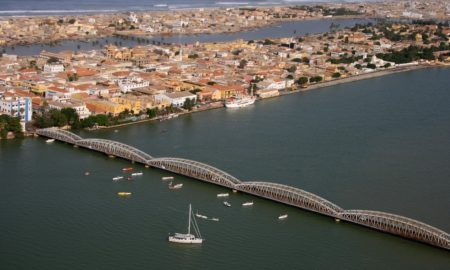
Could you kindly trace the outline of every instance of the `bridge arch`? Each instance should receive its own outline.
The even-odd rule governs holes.
[[[219,169],[209,165],[196,161],[185,159],[179,158],[165,157],[160,158],[155,158],[149,161],[148,165],[166,170],[191,177],[199,179],[207,182],[219,185],[230,188],[234,188],[235,185],[240,183],[241,181],[229,174]]]
[[[424,223],[413,219],[398,215],[378,211],[362,210],[346,210],[341,213],[342,219],[368,227],[416,240],[447,249],[450,249],[450,236],[448,233]]]
[[[46,137],[51,138],[68,143],[74,144],[78,141],[83,139],[83,138],[69,131],[57,128],[46,128],[44,129],[38,129],[36,132],[38,135]]]
[[[319,196],[301,189],[285,185],[267,182],[244,182],[236,186],[236,189],[248,193],[265,198],[280,202],[318,213],[325,215],[336,217],[344,210],[335,204]]]
[[[103,139],[83,139],[79,140],[74,143],[79,146],[94,150],[101,152],[133,161],[145,164],[154,157],[140,150],[129,145],[125,144],[115,141]]]

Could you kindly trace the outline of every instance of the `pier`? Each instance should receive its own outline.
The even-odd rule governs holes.
[[[416,220],[402,216],[384,212],[367,210],[347,210],[319,196],[301,189],[281,184],[266,182],[252,182],[242,181],[231,175],[215,167],[193,160],[171,157],[154,157],[134,147],[116,141],[101,139],[85,139],[68,131],[55,128],[48,128],[35,131],[38,135],[95,151],[100,152],[112,157],[119,157],[137,163],[182,175],[242,192],[248,194],[271,200],[334,218],[334,219],[356,224],[409,239],[417,241],[448,250],[450,250],[450,235],[446,232],[432,226]]]

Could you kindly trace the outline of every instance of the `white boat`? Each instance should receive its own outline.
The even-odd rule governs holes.
[[[141,172],[135,172],[137,173],[133,173],[130,175],[135,176],[141,176],[144,174]]]
[[[211,218],[210,220],[212,221],[219,222],[219,218]]]
[[[229,195],[229,193],[221,193],[216,195],[218,196],[216,197],[228,197]]]
[[[224,200],[223,204],[228,207],[231,207],[231,204],[229,202],[225,201]]]
[[[54,139],[48,139],[47,138],[46,143],[52,143],[56,140]]]
[[[176,233],[173,235],[169,236],[168,240],[169,242],[187,244],[201,244],[203,241],[196,221],[194,216],[193,215],[192,211],[191,204],[189,204],[189,212],[188,217],[189,215],[188,228],[188,233],[186,234]],[[195,231],[196,235],[192,234],[191,233],[191,224]]]
[[[246,202],[242,203],[242,206],[253,206],[254,202],[253,204],[253,201],[249,201],[251,202]]]
[[[182,188],[183,184],[181,183],[173,185],[172,181],[169,185],[169,189],[178,189]]]
[[[241,97],[235,97],[226,101],[224,105],[228,108],[239,108],[248,106],[254,104],[254,103],[256,99],[254,96],[245,96]]]
[[[175,178],[171,176],[167,176],[169,177],[162,177],[162,180],[172,180]]]
[[[113,177],[112,180],[116,181],[120,180],[124,178],[123,176],[115,176],[117,177]]]
[[[208,219],[208,217],[204,215],[202,215],[198,213],[196,213],[195,216],[199,218],[206,219]]]
[[[278,218],[279,220],[283,220],[287,218],[289,216],[286,214],[282,214],[284,215],[280,215]]]

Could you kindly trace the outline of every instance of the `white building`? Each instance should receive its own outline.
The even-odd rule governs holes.
[[[145,87],[149,86],[150,82],[146,80],[144,80],[140,78],[127,78],[118,81],[118,85],[121,91],[121,92],[125,93],[129,92],[134,89]]]
[[[0,114],[6,114],[14,117],[18,117],[21,122],[27,122],[32,120],[32,102],[31,98],[26,97],[22,97],[2,96],[0,99]]]
[[[174,107],[182,107],[187,99],[190,99],[196,101],[197,95],[193,94],[188,91],[183,91],[179,92],[169,93],[159,94],[155,95],[155,101],[160,102],[164,100],[168,100]]]
[[[48,101],[49,108],[52,108],[60,110],[64,108],[71,108],[75,110],[79,116],[80,120],[88,117],[92,114],[91,113],[86,106],[87,105],[83,102],[76,101],[70,100],[62,100],[58,101]]]
[[[57,73],[62,72],[64,71],[64,67],[61,63],[49,64],[48,63],[44,65],[44,72],[47,73]]]

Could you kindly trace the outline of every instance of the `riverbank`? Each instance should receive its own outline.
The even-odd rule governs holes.
[[[439,65],[421,64],[417,64],[417,65],[398,67],[356,75],[339,79],[328,81],[316,83],[303,88],[292,90],[288,90],[280,91],[280,95],[269,98],[274,99],[281,96],[304,92],[322,88],[336,85],[349,83],[362,80],[366,80],[393,74],[423,69],[432,68],[446,68],[450,67],[450,66]],[[185,115],[194,113],[203,112],[216,109],[224,108],[223,102],[216,102],[212,104],[201,105],[197,108],[191,111],[184,111],[176,115],[178,116]],[[92,130],[117,128],[136,124],[140,124],[149,122],[162,121],[160,117],[155,118],[140,120],[116,125],[99,127],[95,129],[90,129]],[[258,97],[257,102],[265,100]]]

